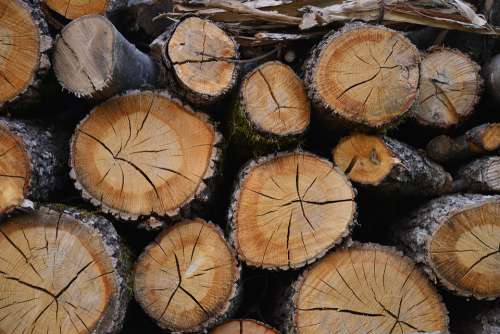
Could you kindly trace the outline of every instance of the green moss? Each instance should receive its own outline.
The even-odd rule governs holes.
[[[253,127],[246,117],[244,109],[240,103],[235,103],[235,107],[233,109],[227,116],[225,134],[232,151],[238,150],[243,155],[249,158],[254,158],[277,151],[286,150],[298,145],[301,139],[301,136],[287,136],[283,137],[271,135],[272,134],[267,135],[260,133]]]

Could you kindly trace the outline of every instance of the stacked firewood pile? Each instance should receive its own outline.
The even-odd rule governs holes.
[[[162,0],[0,0],[0,317],[0,333],[277,333],[404,334],[417,333],[500,334],[500,217],[500,43],[500,5],[496,1],[426,0],[180,0],[174,3]]]

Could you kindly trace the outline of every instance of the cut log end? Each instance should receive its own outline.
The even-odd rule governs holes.
[[[31,173],[31,168],[29,155],[21,139],[14,134],[7,128],[0,124],[0,214],[6,213],[21,204],[27,194]]]
[[[235,193],[230,218],[233,230],[232,237],[240,257],[249,265],[272,269],[284,269],[301,267],[314,261],[339,242],[348,234],[355,218],[356,206],[354,200],[355,192],[344,174],[333,167],[331,163],[309,153],[295,152],[273,156],[269,156],[253,162],[243,170],[238,189]]]
[[[280,136],[294,135],[303,133],[309,124],[310,118],[310,107],[303,84],[299,78],[291,68],[279,62],[273,61],[259,66],[246,77],[242,84],[242,104],[247,118],[257,130],[262,132]]]
[[[351,123],[365,125],[369,127],[379,127],[390,124],[407,112],[416,100],[419,77],[419,67],[420,57],[417,48],[400,33],[383,27],[363,25],[352,25],[332,35],[319,45],[318,56],[312,58],[308,65],[309,69],[306,77],[314,99],[336,117]]]
[[[35,19],[32,15],[30,9],[26,3],[20,0],[0,0],[0,28],[1,32],[0,41],[0,105],[4,103],[12,100],[25,91],[33,82],[40,65],[40,58],[41,52],[40,43],[41,33]]]
[[[352,181],[368,185],[377,185],[384,180],[391,171],[397,160],[389,148],[385,144],[383,140],[378,136],[360,134],[355,134],[341,140],[337,146],[333,149],[333,159],[336,165],[345,172]]]
[[[136,298],[148,314],[157,321],[160,326],[175,331],[193,331],[202,330],[222,319],[231,307],[235,300],[240,272],[234,252],[226,242],[220,229],[215,226],[200,219],[186,220],[165,230],[154,243],[147,247],[144,253],[140,256],[135,269],[134,289]]]
[[[72,139],[71,152],[72,177],[75,179],[77,188],[83,189],[83,195],[97,205],[101,205],[104,211],[109,211],[125,219],[135,219],[139,216],[153,214],[173,216],[177,214],[179,209],[190,202],[205,189],[205,180],[214,175],[214,161],[217,157],[218,150],[215,146],[219,139],[219,135],[205,117],[192,111],[166,95],[154,92],[132,92],[111,99],[95,108],[79,125]]]
[[[94,0],[85,2],[78,0],[46,0],[44,1],[48,8],[49,8],[65,18],[72,20],[88,14],[104,14],[107,8],[108,4],[112,0]]]
[[[279,334],[278,331],[260,322],[254,320],[247,319],[243,320],[231,320],[223,324],[216,327],[208,333],[212,334]]]
[[[461,211],[448,218],[432,235],[428,242],[428,263],[444,285],[464,295],[473,295],[480,298],[492,298],[500,296],[500,286],[496,283],[500,282],[500,202],[482,204],[478,207]]]
[[[181,87],[187,90],[191,101],[196,104],[210,103],[227,94],[236,83],[237,67],[234,61],[238,55],[236,43],[225,32],[212,22],[195,17],[190,17],[180,22],[176,27],[164,47],[163,54],[164,61],[173,68],[176,80],[180,83]]]
[[[115,55],[113,51],[116,40],[116,36],[115,29],[109,20],[99,15],[89,15],[69,23],[61,32],[56,42],[54,62],[54,70],[60,83],[64,88],[78,96],[91,96],[106,88],[112,76],[114,67]]]
[[[81,222],[66,214],[43,209],[28,215],[15,216],[0,226],[0,246],[2,250],[0,265],[0,319],[0,332],[5,333],[30,332],[37,333],[69,333],[73,334],[93,332],[108,332],[116,329],[108,326],[118,319],[109,319],[110,313],[113,313],[118,301],[121,288],[112,259],[99,233]]]
[[[418,99],[419,107],[416,113],[416,119],[420,124],[437,127],[444,128],[455,126],[471,115],[477,102],[478,102],[482,91],[483,81],[480,75],[480,67],[466,55],[459,51],[454,49],[438,48],[425,56],[422,61],[421,68],[421,81],[419,95]]]
[[[488,125],[484,131],[481,136],[481,144],[483,148],[487,151],[494,151],[499,149],[500,147],[500,123],[492,123]]]
[[[332,329],[343,330],[347,333],[371,333],[376,334],[429,332],[448,333],[448,322],[447,311],[435,289],[414,263],[390,248],[372,244],[356,245],[348,249],[340,249],[329,255],[309,269],[298,283],[293,302],[294,309],[292,326],[296,333],[331,333]]]

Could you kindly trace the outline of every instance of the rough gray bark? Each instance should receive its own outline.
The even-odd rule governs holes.
[[[486,193],[496,193],[500,192],[500,156],[493,156],[489,157],[484,157],[470,163],[460,169],[457,175],[457,186],[461,189],[471,192]]]
[[[483,67],[482,73],[486,84],[487,90],[489,93],[497,102],[500,101],[500,54],[496,54],[498,55],[493,56],[489,62]]]
[[[232,92],[237,83],[240,71],[239,65],[236,65],[229,83],[225,89],[217,95],[211,95],[198,92],[189,87],[177,77],[174,67],[176,65],[170,58],[168,50],[168,46],[171,38],[180,24],[186,19],[193,16],[187,16],[168,27],[166,31],[156,38],[150,45],[151,53],[162,65],[161,82],[166,84],[166,86],[170,92],[173,92],[197,107],[204,107],[218,103]],[[213,61],[224,60],[230,62],[236,62],[239,58],[239,46],[235,40],[228,35],[235,47],[235,56],[229,59],[223,57],[219,58],[203,54],[200,55],[209,58],[207,62],[213,57]],[[191,61],[201,63],[204,61]],[[212,23],[211,21],[205,21]]]
[[[460,324],[458,328],[458,334],[500,334],[500,303],[498,302],[494,302],[481,305],[477,305],[470,315],[463,319],[459,320]]]
[[[431,159],[440,163],[447,164],[463,160],[469,159],[474,157],[493,153],[498,151],[498,147],[485,147],[484,136],[488,131],[497,131],[498,123],[486,123],[473,128],[469,130],[464,134],[456,138],[452,138],[446,135],[441,135],[435,138],[428,143],[426,149],[427,154]]]
[[[445,287],[458,295],[467,297],[473,296],[481,300],[481,297],[473,295],[470,291],[464,291],[458,288],[451,283],[443,280],[442,276],[434,270],[429,263],[429,242],[435,231],[453,215],[469,209],[475,208],[487,203],[500,203],[500,196],[492,196],[473,194],[457,194],[445,196],[432,200],[409,214],[409,216],[400,222],[393,233],[395,241],[400,245],[405,253],[419,263],[423,265],[423,269],[435,284],[438,280]]]
[[[16,119],[12,119],[1,117],[0,124],[6,127],[21,139],[27,151],[31,164],[31,173],[30,184],[28,190],[27,197],[32,200],[45,202],[49,200],[51,195],[60,190],[66,185],[66,163],[68,159],[67,147],[63,144],[63,140],[53,127],[47,127],[42,124],[31,121]]]
[[[382,138],[386,146],[399,161],[392,169],[391,171],[377,187],[379,189],[387,193],[407,195],[412,195],[431,196],[448,192],[450,190],[452,179],[451,175],[447,172],[439,165],[431,161],[421,154],[416,150],[408,145],[383,135]]]
[[[38,0],[15,0],[22,4],[23,4],[27,11],[29,11],[38,29],[39,39],[39,53],[40,51],[38,67],[33,75],[31,81],[22,92],[12,99],[3,103],[0,103],[0,108],[2,108],[17,112],[22,110],[23,108],[31,106],[38,102],[40,95],[40,88],[46,76],[49,72],[51,65],[49,54],[52,48],[53,42],[49,32],[48,26]]]
[[[62,87],[79,97],[84,97],[94,99],[102,99],[107,98],[129,89],[154,87],[157,81],[159,72],[158,65],[147,55],[138,50],[134,45],[127,41],[107,18],[96,15],[88,15],[79,18],[66,25],[57,38],[54,56],[54,70],[57,78]],[[109,34],[113,36],[113,43],[110,51],[103,54],[102,45],[106,43],[99,39]],[[75,31],[88,31],[85,40],[70,40]],[[89,54],[80,53],[74,50],[83,43],[89,43]],[[97,71],[104,79],[104,83],[94,83],[94,77],[91,73]],[[95,30],[89,30],[88,25],[94,25],[101,20],[100,27]],[[84,78],[84,83],[77,82],[75,75]],[[93,43],[101,48],[92,50]],[[90,85],[90,89],[83,87]]]

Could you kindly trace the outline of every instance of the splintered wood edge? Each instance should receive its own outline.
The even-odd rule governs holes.
[[[108,87],[109,84],[113,77],[113,68],[116,60],[116,56],[115,47],[118,32],[112,23],[106,18],[101,15],[95,14],[87,14],[89,15],[82,16],[70,22],[66,25],[64,27],[57,36],[54,45],[54,56],[53,60],[54,66],[53,70],[56,77],[57,81],[60,85],[62,89],[73,94],[79,98],[90,98],[96,94],[96,93],[101,92]],[[108,72],[104,81],[101,87],[97,87],[93,86],[93,91],[85,92],[80,91],[76,91],[68,87],[64,81],[59,79],[56,68],[58,68],[56,58],[57,48],[61,40],[68,47],[62,36],[67,29],[71,29],[73,25],[77,24],[86,19],[98,19],[107,24],[112,32],[112,48],[113,52],[110,54],[111,58],[112,69]],[[72,49],[68,48],[72,51]]]
[[[49,54],[53,45],[53,40],[49,33],[48,26],[44,18],[44,15],[40,8],[36,5],[29,6],[24,0],[6,0],[9,1],[14,1],[28,11],[38,32],[39,54],[38,60],[36,65],[33,69],[31,80],[29,80],[25,87],[14,97],[6,101],[0,103],[0,107],[5,104],[13,102],[17,100],[27,93],[33,85],[38,85],[40,82],[40,78],[36,77],[38,73],[43,76],[49,71],[51,64]]]
[[[349,179],[355,182],[365,185],[372,185],[377,186],[389,175],[393,168],[398,162],[398,160],[390,149],[385,143],[382,137],[375,135],[368,135],[361,133],[355,133],[342,138],[332,151],[332,155],[334,163],[341,168]],[[353,169],[360,158],[364,160],[372,160],[372,158],[365,155],[353,155],[351,159],[348,159],[349,163],[347,165],[339,160],[348,161],[344,159],[340,159],[339,155],[346,154],[341,152],[344,144],[356,140],[360,140],[361,139],[365,141],[373,141],[373,145],[371,145],[372,151],[376,153],[375,148],[376,146],[381,150],[375,159],[381,164],[378,158],[382,155],[384,161],[390,160],[384,168],[378,167],[380,175],[374,180],[367,180],[355,175]],[[366,148],[366,146],[361,144],[362,148]],[[377,164],[373,163],[371,164],[375,165]]]
[[[152,42],[150,46],[154,53],[159,53],[163,62],[169,71],[171,71],[177,84],[186,91],[185,93],[181,92],[182,95],[186,95],[187,100],[195,100],[200,99],[206,103],[211,103],[218,100],[226,95],[236,86],[240,71],[240,66],[235,64],[230,82],[229,83],[225,90],[221,91],[218,95],[210,95],[194,91],[178,78],[175,72],[174,65],[168,54],[168,46],[172,37],[180,24],[188,18],[197,17],[189,14],[182,19],[174,23],[168,27],[164,34],[157,37],[157,39]],[[239,51],[239,45],[236,40],[216,23],[208,19],[204,19],[200,18],[200,20],[206,21],[221,29],[232,42],[234,47],[234,53],[235,51],[234,59],[239,59],[240,54]],[[158,45],[160,45],[158,50]]]
[[[191,328],[188,332],[202,331],[224,320],[233,307],[235,307],[241,291],[241,272],[242,270],[241,265],[238,260],[237,253],[229,241],[225,238],[224,233],[220,227],[210,221],[206,221],[200,218],[195,218],[195,220],[185,219],[180,222],[168,227],[158,234],[155,241],[146,246],[136,261],[132,272],[134,277],[139,261],[148,254],[150,249],[156,247],[161,239],[170,232],[182,225],[198,221],[214,231],[221,239],[225,244],[235,263],[235,276],[230,295],[220,312],[218,314],[214,314],[206,320],[198,325]],[[156,322],[162,329],[170,329],[164,326],[163,322],[157,321]],[[136,296],[135,291],[135,283],[134,286],[134,292]],[[180,332],[174,331],[172,333],[178,333]]]
[[[15,141],[17,146],[24,152],[26,158],[25,163],[29,168],[25,171],[26,173],[24,184],[22,192],[23,192],[23,198],[26,198],[29,187],[31,183],[32,169],[33,167],[30,154],[26,147],[22,138],[15,134],[11,131],[9,129],[3,121],[0,121],[0,133],[5,133],[11,137]],[[7,206],[4,210],[0,210],[0,216],[6,214],[10,212],[18,206],[21,202],[16,205]]]
[[[497,296],[479,296],[471,292],[460,289],[445,278],[434,268],[430,251],[433,238],[436,233],[448,220],[454,216],[470,210],[477,209],[485,205],[492,204],[496,204],[500,206],[500,198],[490,197],[477,204],[468,204],[450,211],[439,220],[434,226],[430,226],[431,230],[427,236],[425,242],[425,262],[430,268],[430,270],[424,270],[430,279],[435,283],[437,276],[439,284],[455,294],[462,297],[472,297],[478,300],[493,300],[499,297]]]
[[[474,112],[475,107],[481,98],[481,93],[484,88],[484,81],[481,75],[481,66],[471,58],[471,57],[457,49],[444,47],[432,47],[424,53],[422,55],[420,70],[420,78],[419,91],[417,94],[417,99],[416,104],[417,106],[415,114],[415,118],[417,122],[425,126],[431,126],[439,128],[446,128],[456,126],[471,116]],[[445,124],[441,122],[429,122],[426,120],[419,117],[419,108],[421,103],[420,98],[422,79],[423,79],[421,74],[426,57],[432,54],[441,52],[443,51],[453,53],[467,61],[476,74],[476,84],[474,92],[474,98],[471,100],[469,108],[465,110],[465,114],[463,115],[457,113],[458,121],[456,124]]]
[[[306,131],[310,124],[311,120],[311,108],[309,99],[303,81],[290,66],[279,61],[274,60],[263,63],[245,75],[241,82],[241,87],[239,96],[243,109],[244,117],[252,126],[256,131],[265,136],[269,136],[269,135],[281,137],[302,135]],[[261,71],[265,66],[280,66],[288,70],[290,75],[294,77],[302,86],[305,100],[304,111],[308,114],[308,118],[302,129],[296,129],[292,131],[288,131],[281,133],[272,132],[267,129],[262,128],[262,126],[254,122],[250,116],[246,105],[245,90],[247,84],[252,76]],[[272,93],[272,88],[264,77],[263,77],[267,84],[272,97],[276,104],[278,109],[281,107]],[[295,110],[300,109],[296,107]]]
[[[292,328],[287,328],[293,333],[297,333],[296,328],[297,327],[296,320],[296,305],[300,290],[309,273],[313,270],[318,263],[317,262],[303,271],[295,282],[291,285],[290,296],[291,296],[289,306],[290,309],[288,323]],[[379,250],[389,252],[395,256],[399,256],[403,260],[408,262],[415,263],[416,268],[419,268],[418,264],[407,256],[401,251],[395,247],[378,244],[369,242],[365,243],[355,241],[339,249],[349,249],[355,247],[364,250]],[[450,319],[449,318],[449,313],[444,302],[442,297],[434,287],[436,297],[439,302],[439,306],[443,312],[444,319],[446,328],[449,328]],[[449,334],[448,330],[447,332],[439,332],[435,334]],[[423,271],[422,272],[422,276],[427,278]],[[433,284],[429,281],[428,281],[429,285]]]
[[[31,223],[43,225],[54,223],[57,229],[62,218],[68,220],[62,224],[75,224],[82,228],[90,236],[94,236],[95,238],[103,248],[100,254],[105,253],[104,257],[108,259],[110,267],[113,269],[113,274],[111,279],[114,283],[114,289],[113,293],[109,295],[106,306],[99,315],[94,325],[93,330],[108,332],[113,332],[117,331],[121,328],[123,319],[125,315],[125,310],[131,296],[128,287],[129,282],[128,271],[130,257],[128,252],[126,252],[118,234],[110,221],[103,217],[95,215],[70,207],[49,204],[40,206],[36,205],[33,211],[30,211],[27,215],[36,221]],[[12,220],[21,219],[26,216],[26,214],[13,215],[9,220],[4,223],[12,223]],[[52,217],[55,219],[39,219],[44,217],[48,218]]]
[[[264,264],[248,260],[241,252],[236,251],[238,258],[249,266],[271,270],[281,270],[296,269],[315,262],[336,246],[350,241],[348,237],[351,233],[353,228],[357,225],[357,204],[355,200],[357,192],[349,180],[343,172],[330,161],[312,153],[297,149],[298,150],[273,153],[248,162],[241,170],[238,175],[237,179],[231,199],[231,204],[229,207],[228,213],[229,239],[235,249],[238,250],[239,246],[238,240],[235,234],[236,228],[236,218],[238,211],[239,200],[242,186],[248,176],[253,169],[271,160],[292,155],[305,155],[319,160],[327,164],[334,170],[338,172],[339,177],[343,177],[346,184],[350,186],[352,190],[353,213],[350,221],[346,226],[345,231],[338,237],[337,241],[333,243],[315,256],[299,263],[288,266],[278,266]]]
[[[171,97],[167,91],[163,90],[151,90],[152,93],[168,99],[182,108],[187,112],[203,121],[214,130],[214,140],[212,144],[212,153],[207,166],[205,174],[201,177],[199,185],[195,192],[175,209],[166,213],[165,216],[172,218],[178,216],[181,209],[197,199],[203,200],[202,194],[207,188],[206,182],[216,174],[216,166],[219,162],[221,154],[221,148],[219,147],[222,141],[222,136],[217,130],[215,126],[210,120],[209,116],[203,113],[194,111],[190,106],[182,103],[179,99]],[[117,218],[125,220],[137,220],[142,216],[128,213],[110,207],[102,203],[91,195],[78,180],[74,167],[73,156],[73,148],[76,138],[77,130],[72,135],[70,142],[70,156],[69,163],[70,171],[69,175],[74,182],[76,189],[80,191],[83,198],[89,201],[101,211],[112,215]],[[106,100],[108,101],[122,97],[147,92],[140,90],[130,90]],[[75,129],[80,128],[100,105],[96,105],[79,123]],[[154,216],[155,214],[149,214]]]
[[[76,19],[82,16],[90,14],[102,14],[104,15],[107,9],[111,4],[114,0],[107,0],[89,1],[87,5],[84,10],[77,10],[83,7],[78,5],[79,1],[71,0],[45,0],[46,5],[49,9],[66,18],[70,20]],[[94,1],[94,7],[90,9],[87,7]],[[95,8],[100,6],[102,9]],[[66,9],[63,12],[63,7]],[[76,5],[72,4],[76,2]]]
[[[332,106],[328,105],[317,89],[315,82],[317,67],[316,65],[327,46],[343,34],[362,28],[373,28],[395,33],[399,34],[400,38],[414,47],[419,57],[417,64],[417,70],[420,71],[420,61],[421,63],[420,53],[414,44],[405,36],[398,31],[394,30],[382,25],[375,25],[357,22],[345,24],[341,29],[329,33],[312,49],[310,57],[306,60],[305,65],[306,70],[304,77],[304,81],[306,84],[309,98],[317,105],[321,106],[320,111],[323,114],[327,114],[339,118],[341,122],[347,122],[347,124],[356,124],[373,128],[386,128],[398,122],[406,117],[410,117],[414,112],[414,109],[417,105],[417,99],[419,92],[419,83],[417,83],[414,95],[413,102],[409,104],[406,110],[402,110],[398,116],[381,123],[375,124],[371,124],[365,121],[360,122],[346,117],[343,113],[337,112]],[[420,77],[420,73],[418,73],[418,82]]]
[[[243,327],[243,324],[251,324],[256,327],[260,327],[266,331],[259,334],[279,334],[279,332],[274,328],[260,321],[252,319],[231,319],[213,328],[208,334],[222,334],[226,333],[226,331],[230,334],[245,334],[246,332]],[[227,330],[224,327],[232,323],[239,323],[239,328],[238,333],[234,330],[231,329]]]

